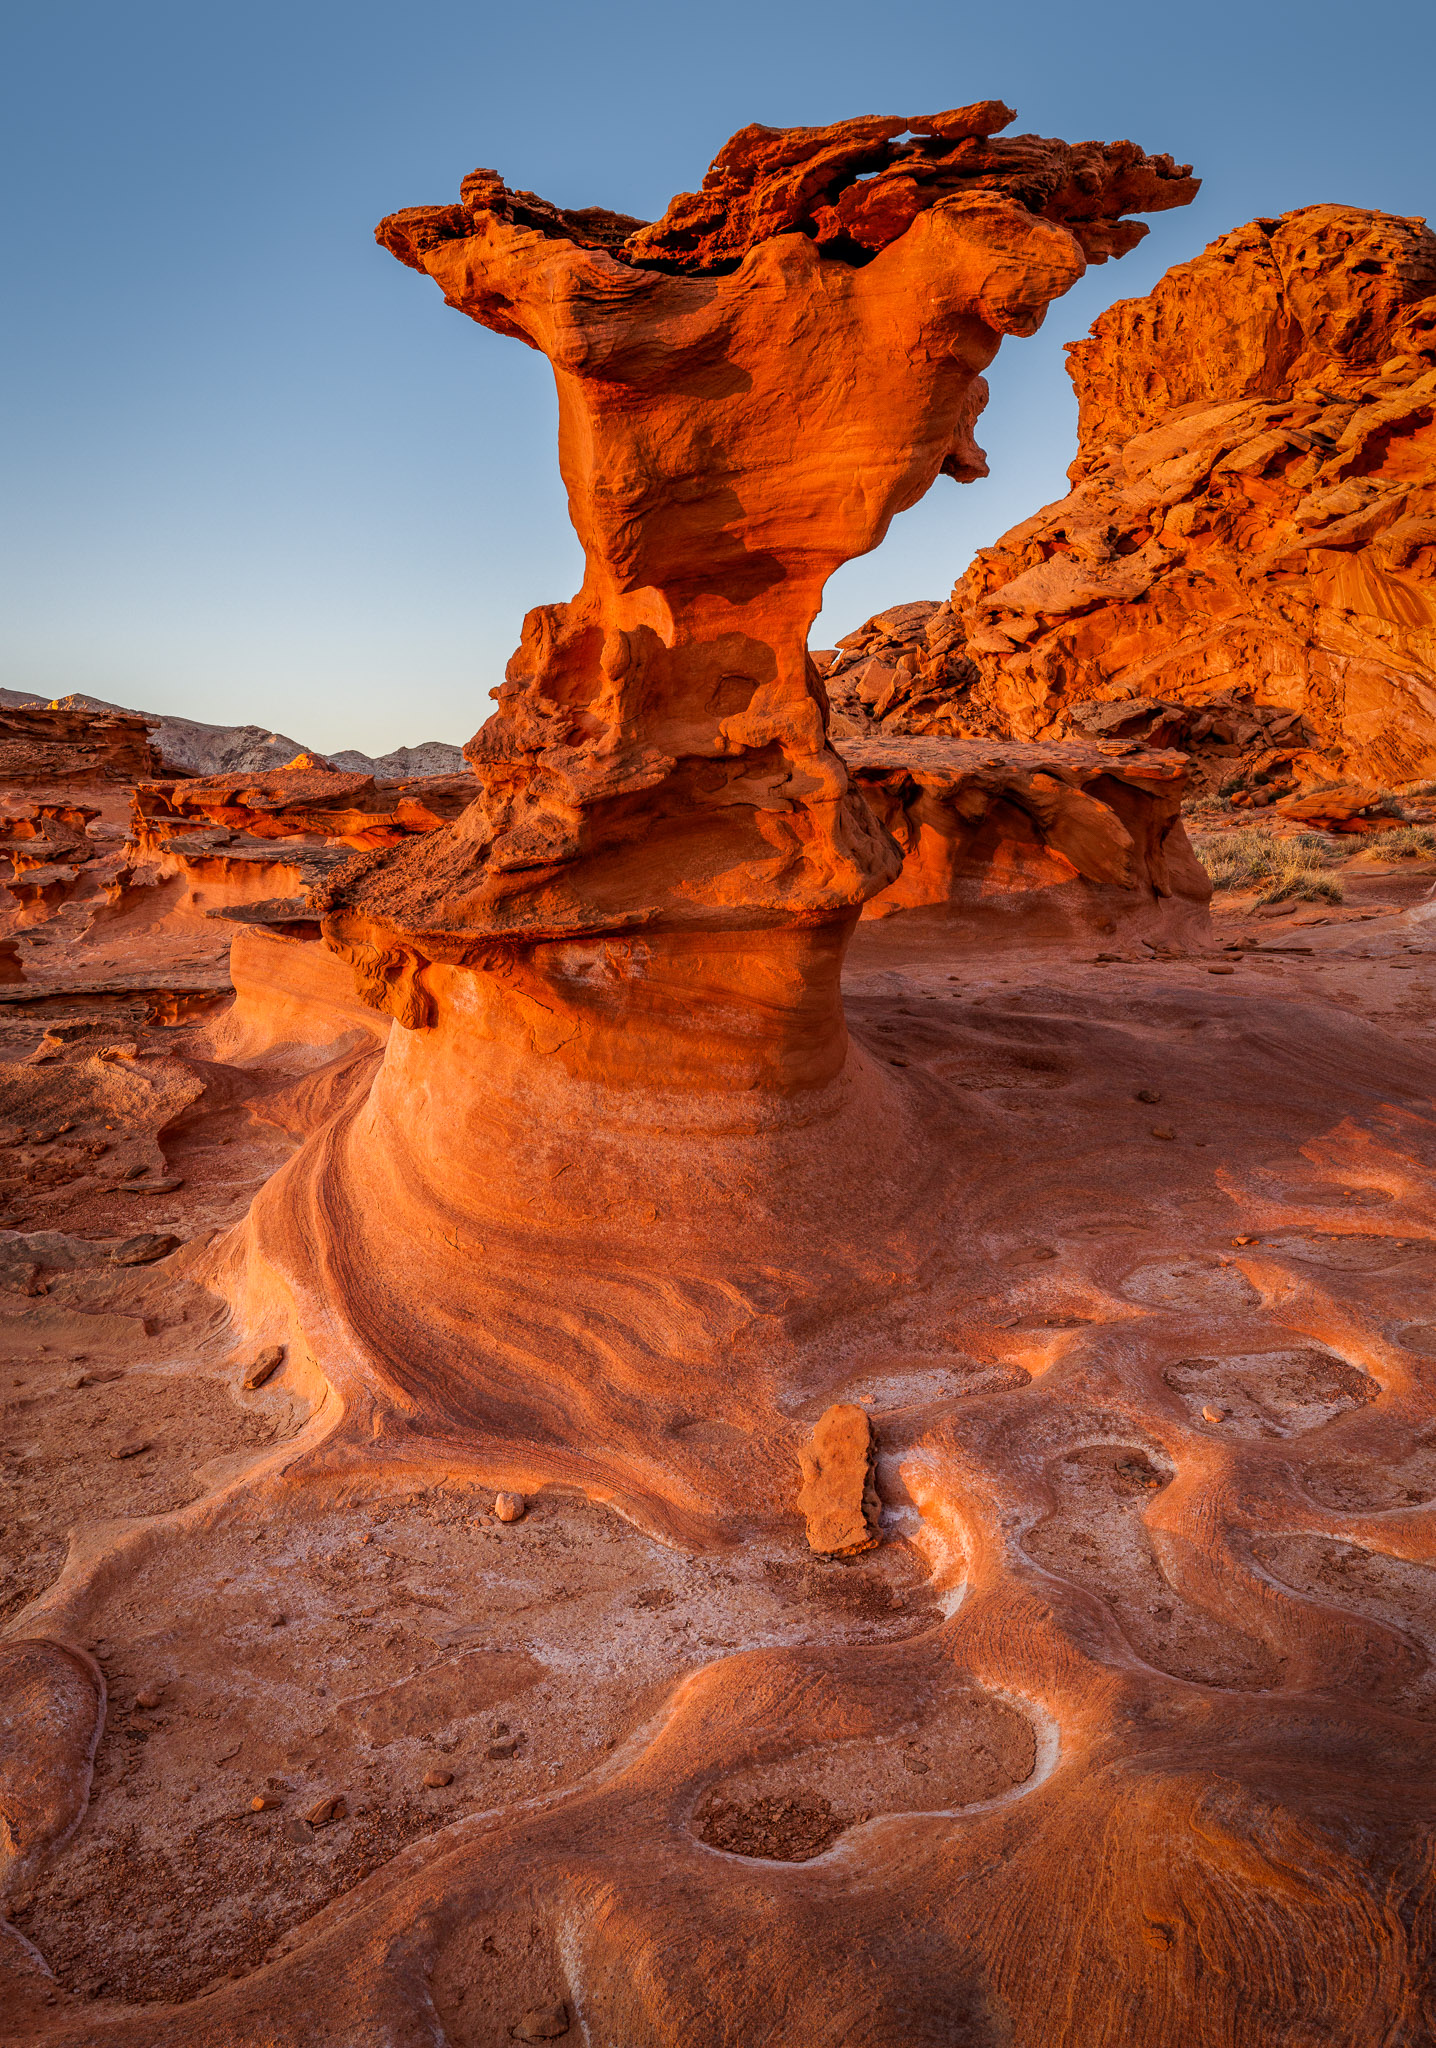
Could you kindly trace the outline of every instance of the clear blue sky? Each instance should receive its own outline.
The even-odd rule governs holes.
[[[1092,270],[1032,341],[1004,343],[983,430],[993,478],[964,488],[942,479],[877,552],[834,578],[817,639],[836,637],[888,602],[944,594],[975,549],[1063,489],[1076,418],[1060,352],[1111,299],[1145,292],[1165,268],[1248,218],[1325,200],[1436,212],[1436,8],[1401,0],[1376,10],[1252,0],[1199,5],[913,0],[755,0],[459,5],[447,1],[9,2],[0,53],[9,285],[0,316],[5,492],[0,682],[52,694],[73,690],[217,721],[268,723],[323,749],[466,738],[481,722],[528,605],[570,596],[581,573],[555,465],[553,392],[544,360],[445,309],[436,289],[374,247],[373,222],[402,205],[451,201],[463,172],[480,163],[558,202],[656,216],[743,122],[821,123],[863,112],[920,113],[993,96],[1018,107],[1017,129],[1076,139],[1125,137],[1193,161],[1206,183],[1193,209],[1160,217],[1134,256]]]

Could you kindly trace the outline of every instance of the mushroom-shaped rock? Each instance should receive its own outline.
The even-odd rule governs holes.
[[[325,875],[308,898],[327,945],[351,964],[357,997],[395,1023],[368,1096],[335,1116],[257,1199],[246,1228],[249,1301],[282,1295],[322,1369],[399,1428],[507,1466],[519,1440],[536,1483],[595,1484],[670,1527],[738,1513],[742,1451],[659,1425],[677,1370],[726,1375],[736,1306],[772,1288],[773,1213],[799,1215],[837,1274],[894,1219],[849,1199],[893,1110],[865,1061],[850,1059],[839,984],[860,909],[896,878],[901,855],[829,740],[827,698],[806,644],[827,580],[945,474],[964,481],[986,472],[972,430],[987,393],[981,375],[1006,335],[1029,335],[1087,265],[1132,244],[1131,213],[1187,203],[1196,188],[1185,169],[1133,147],[997,137],[1009,110],[994,101],[928,118],[882,117],[815,130],[744,129],[654,227],[598,208],[569,213],[478,170],[450,206],[411,208],[382,222],[378,240],[476,322],[545,354],[558,387],[559,463],[586,564],[576,597],[529,613],[493,715],[466,748],[477,793],[459,818],[361,850]],[[1059,793],[1064,834],[1082,804]],[[166,806],[198,801],[177,784]]]

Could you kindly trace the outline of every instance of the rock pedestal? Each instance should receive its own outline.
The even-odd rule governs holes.
[[[880,1223],[850,1192],[871,1175],[898,1123],[848,1050],[840,996],[842,952],[862,907],[896,879],[902,855],[827,739],[827,700],[806,644],[829,575],[876,544],[942,472],[963,480],[986,472],[972,432],[1001,337],[1030,334],[1088,264],[1129,249],[1144,230],[1123,215],[1187,203],[1196,188],[1187,170],[1132,146],[993,139],[1012,112],[987,103],[928,118],[864,120],[816,130],[744,130],[658,224],[554,208],[483,170],[464,180],[459,205],[411,209],[381,223],[378,240],[472,318],[547,354],[558,386],[560,463],[587,566],[576,598],[529,613],[494,715],[467,747],[480,792],[457,822],[359,855],[312,891],[311,906],[366,1002],[396,1020],[373,1094],[264,1191],[251,1223],[253,1284],[279,1275],[306,1322],[321,1319],[365,1384],[425,1428],[515,1444],[514,1394],[532,1417],[526,1484],[551,1458],[622,1470],[630,1493],[649,1459],[618,1397],[661,1401],[676,1358],[722,1371],[720,1291],[761,1290],[777,1216],[799,1199],[824,1243],[800,1289],[905,1230],[911,1196],[898,1188]],[[633,1298],[666,1289],[664,1358]]]

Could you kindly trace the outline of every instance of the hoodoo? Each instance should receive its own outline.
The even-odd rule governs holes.
[[[868,1063],[849,1058],[838,984],[844,949],[863,904],[895,878],[901,857],[828,742],[825,697],[805,644],[827,580],[945,472],[963,481],[986,473],[972,428],[987,394],[981,375],[1005,335],[1029,335],[1090,262],[1125,252],[1146,230],[1125,215],[1189,202],[1190,169],[1133,147],[994,137],[1012,111],[993,101],[924,119],[868,118],[821,129],[743,129],[655,225],[596,209],[567,213],[478,170],[453,206],[408,209],[382,222],[378,239],[477,321],[546,353],[559,388],[560,462],[587,567],[576,599],[530,612],[493,716],[466,749],[479,787],[454,825],[354,859],[314,892],[327,942],[351,960],[361,994],[398,1022],[372,1093],[268,1188],[253,1217],[249,1284],[266,1293],[278,1278],[306,1325],[348,1323],[341,1357],[394,1422],[513,1462],[515,1481],[564,1472],[621,1488],[645,1519],[661,1519],[679,1494],[729,1513],[776,1505],[788,1487],[659,1478],[692,1459],[675,1440],[656,1450],[643,1403],[675,1392],[674,1358],[730,1387],[749,1286],[773,1288],[773,1238],[813,1237],[782,1291],[828,1291],[853,1262],[891,1270],[914,1196],[911,1160],[897,1173],[882,1227],[849,1208],[859,1176],[881,1175],[905,1114]]]
[[[474,319],[547,354],[559,389],[561,466],[587,569],[575,601],[530,612],[494,716],[467,748],[482,792],[459,825],[403,858],[379,858],[338,876],[323,898],[326,937],[350,953],[365,989],[411,1028],[436,1020],[438,966],[502,973],[542,1005],[574,1068],[606,1083],[626,1076],[699,1088],[822,1086],[844,1061],[836,972],[844,937],[863,902],[895,877],[897,857],[827,742],[826,702],[805,645],[829,575],[876,544],[943,471],[964,481],[987,473],[971,429],[987,395],[981,375],[1006,334],[1028,335],[1091,261],[1128,250],[1146,230],[1123,214],[1185,204],[1197,189],[1189,169],[1121,145],[992,139],[1013,112],[988,102],[924,119],[859,119],[820,130],[743,129],[719,153],[698,195],[680,195],[652,226],[596,209],[565,214],[479,170],[464,181],[459,207],[409,209],[382,222],[378,238]],[[695,1012],[705,1042],[686,1052]]]

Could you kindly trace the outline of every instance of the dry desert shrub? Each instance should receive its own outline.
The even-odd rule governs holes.
[[[1267,826],[1252,825],[1199,840],[1195,848],[1218,893],[1261,888],[1260,904],[1292,900],[1342,902],[1344,895],[1343,884],[1330,870],[1356,848],[1338,850],[1320,834],[1308,832],[1280,835]]]
[[[1404,825],[1383,833],[1373,851],[1386,858],[1425,859],[1436,857],[1436,828],[1423,825]]]

